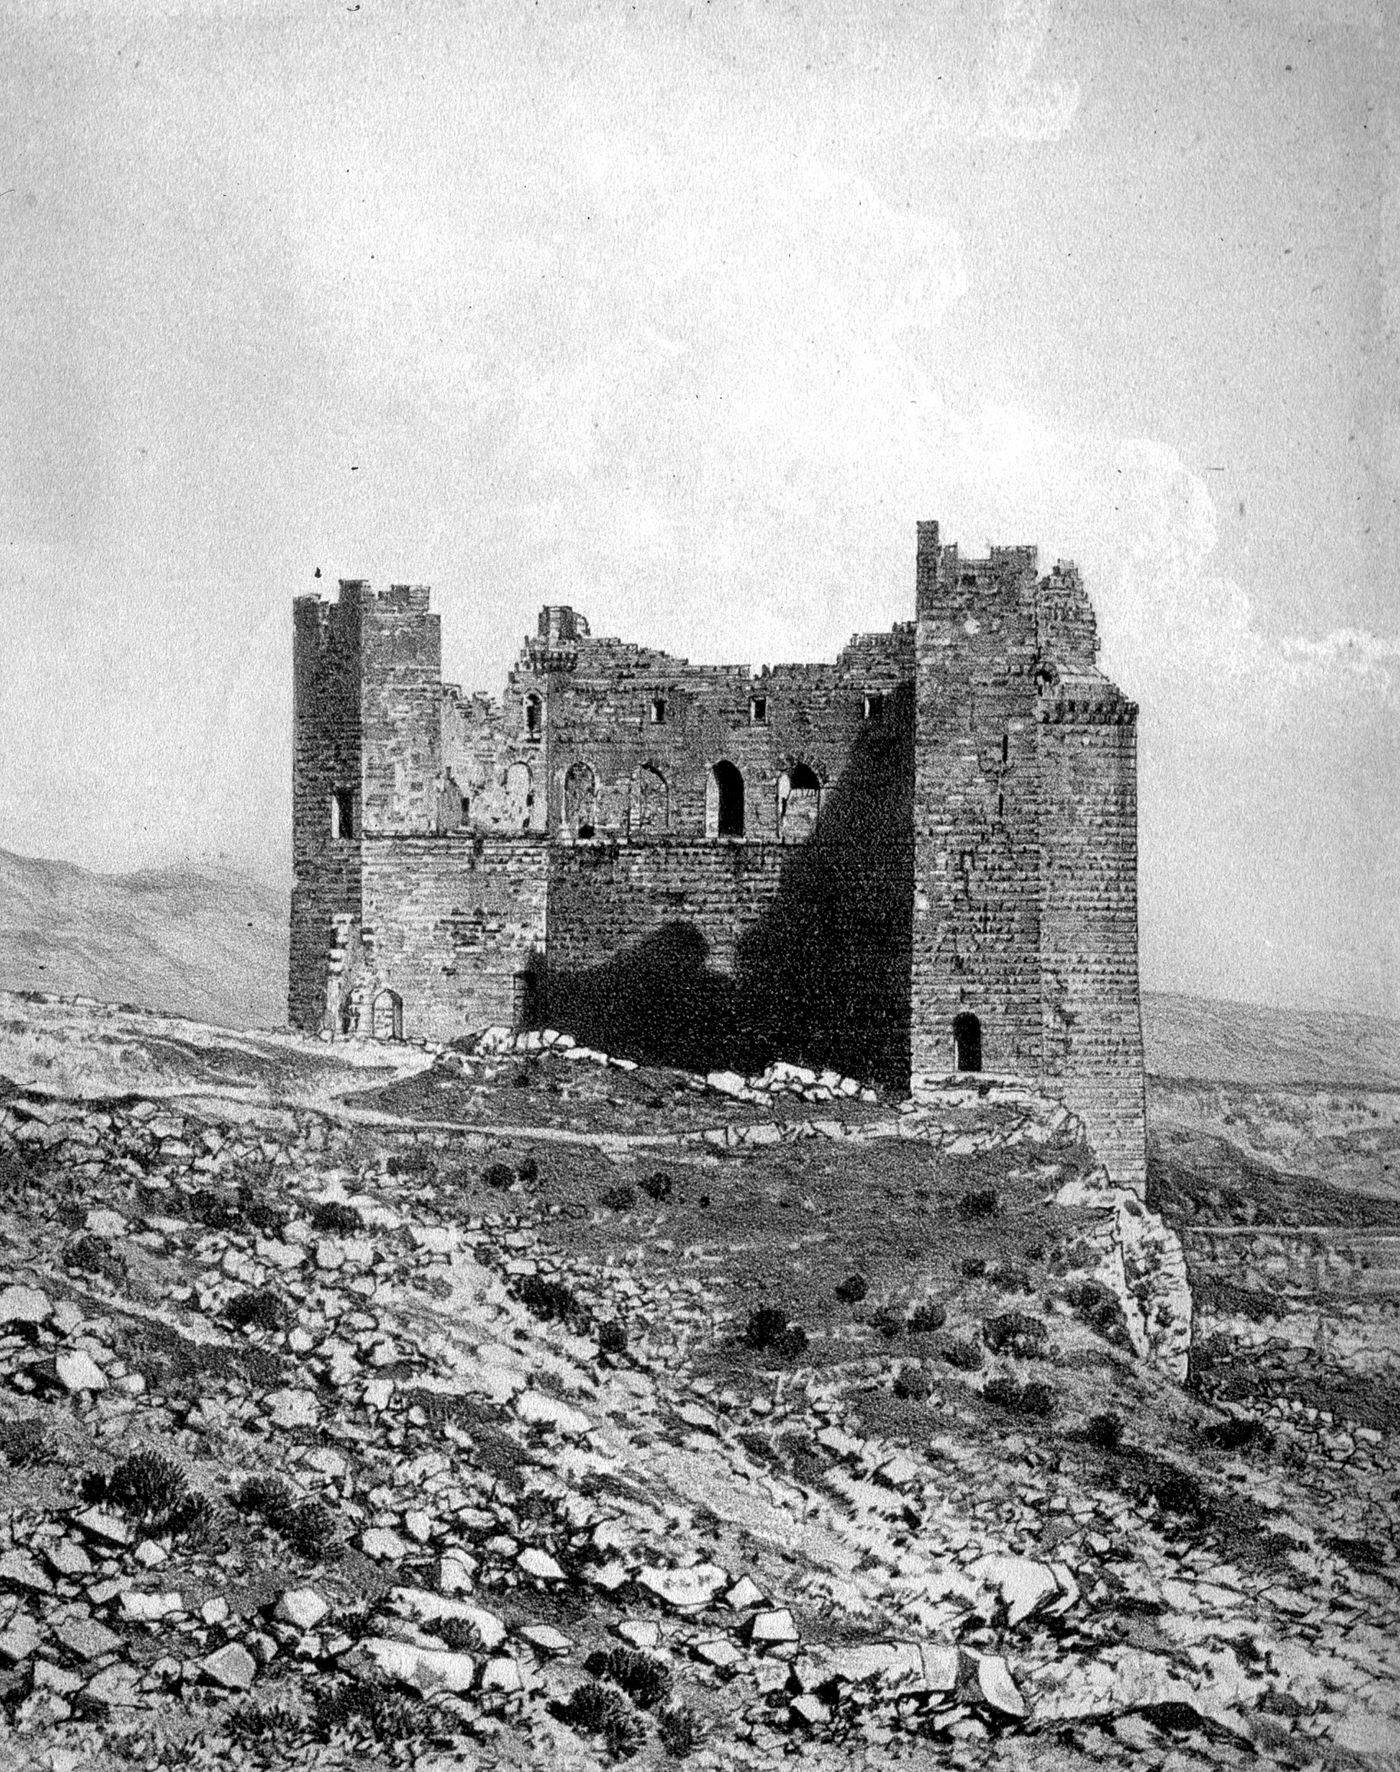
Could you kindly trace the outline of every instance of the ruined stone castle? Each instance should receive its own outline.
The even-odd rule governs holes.
[[[1144,1163],[1143,1067],[1137,959],[1136,708],[1097,668],[1096,617],[1073,565],[1040,574],[1034,547],[992,548],[988,559],[963,559],[932,522],[919,524],[914,620],[853,638],[833,664],[702,666],[591,631],[574,608],[546,606],[498,701],[442,682],[440,627],[425,587],[341,582],[338,597],[301,596],[295,602],[294,870],[289,1001],[295,1027],[446,1040],[491,1024],[553,1025],[612,1051],[700,1068],[798,1058],[905,1090],[948,1072],[979,1070],[1034,1080],[1080,1115],[1115,1179],[1141,1183]]]

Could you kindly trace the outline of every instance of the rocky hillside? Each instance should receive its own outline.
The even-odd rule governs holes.
[[[411,1056],[387,1084],[311,1043],[238,1041],[221,1083],[215,1031],[196,1039],[188,1089],[161,1023],[146,1068],[120,1059],[141,1044],[141,1020],[45,1004],[45,1040],[19,1038],[24,1006],[10,1003],[0,1036],[0,1429],[0,1687],[6,1764],[51,1768],[699,1765],[1151,1767],[1387,1764],[1399,1681],[1393,1442],[1380,1430],[1336,1439],[1259,1423],[1249,1400],[1175,1383],[1154,1312],[1173,1308],[1162,1248],[1128,1229],[1072,1119],[1022,1090],[965,1088],[916,1113],[795,1068],[709,1083],[552,1045]],[[63,1021],[71,1046],[92,1045],[112,1093],[78,1102],[52,1088]]]
[[[116,875],[95,874],[68,863],[26,857],[0,850],[0,989],[44,991],[140,1005],[231,1027],[279,1026],[286,1015],[287,894],[233,869],[171,868]]]

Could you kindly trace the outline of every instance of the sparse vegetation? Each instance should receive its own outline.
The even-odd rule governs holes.
[[[278,1534],[295,1554],[311,1562],[320,1559],[335,1539],[336,1518],[325,1505],[313,1499],[298,1499],[288,1484],[279,1477],[256,1476],[245,1480],[236,1493],[236,1505],[241,1512],[261,1521]]]
[[[984,1385],[982,1394],[987,1401],[1010,1412],[1038,1418],[1048,1418],[1055,1410],[1055,1397],[1052,1388],[1039,1380],[1023,1384],[1010,1375],[1002,1374],[988,1379]]]
[[[148,1447],[121,1460],[105,1478],[95,1472],[84,1485],[84,1494],[124,1514],[154,1536],[166,1536],[195,1544],[208,1540],[214,1526],[214,1507],[207,1496],[190,1490],[182,1469],[162,1453]]]
[[[145,1523],[154,1523],[168,1517],[188,1494],[188,1485],[180,1467],[160,1453],[147,1448],[121,1461],[106,1478],[104,1499],[132,1519]]]
[[[640,1183],[642,1191],[656,1204],[667,1204],[673,1198],[674,1186],[672,1177],[666,1171],[657,1171]]]
[[[1124,1424],[1120,1416],[1113,1412],[1100,1412],[1091,1416],[1086,1424],[1085,1437],[1089,1444],[1099,1450],[1111,1453],[1118,1451],[1123,1440]]]
[[[599,1204],[605,1209],[618,1212],[628,1212],[635,1207],[637,1200],[636,1190],[632,1185],[624,1183],[601,1188],[598,1195]]]
[[[319,1687],[315,1695],[314,1727],[316,1735],[324,1741],[337,1734],[365,1737],[379,1747],[410,1741],[432,1732],[431,1714],[425,1705],[365,1680],[353,1679],[335,1685]]]
[[[273,1334],[285,1326],[286,1308],[279,1294],[268,1288],[246,1290],[236,1294],[225,1305],[223,1314],[228,1322],[237,1328],[255,1328]]]
[[[780,1361],[796,1360],[807,1349],[808,1335],[802,1327],[790,1324],[786,1312],[774,1306],[760,1306],[751,1312],[743,1336],[744,1344],[752,1350],[769,1355]]]
[[[33,1416],[0,1422],[0,1457],[13,1468],[31,1468],[48,1462],[55,1456],[55,1446],[51,1433],[43,1422]]]
[[[359,1209],[345,1202],[329,1200],[317,1203],[310,1216],[310,1225],[314,1231],[337,1236],[353,1236],[364,1228],[363,1216]]]
[[[985,1319],[982,1326],[983,1341],[991,1352],[1026,1359],[1038,1358],[1044,1353],[1048,1339],[1048,1327],[1041,1318],[1024,1312],[1009,1312]]]
[[[513,1294],[530,1313],[543,1321],[571,1322],[585,1319],[587,1314],[572,1290],[562,1282],[551,1280],[539,1275],[525,1275],[513,1281],[511,1287]]]
[[[677,1759],[686,1757],[700,1746],[704,1738],[704,1732],[699,1716],[693,1708],[685,1705],[677,1705],[662,1711],[657,1720],[658,1735],[666,1752]]]
[[[234,1230],[242,1221],[242,1216],[235,1201],[224,1194],[202,1185],[186,1193],[182,1203],[184,1216],[208,1229],[222,1231]]]
[[[907,1320],[907,1331],[910,1335],[933,1333],[943,1328],[947,1320],[947,1309],[942,1303],[935,1301],[925,1301],[916,1307]]]
[[[1273,1436],[1260,1420],[1252,1417],[1233,1417],[1221,1422],[1208,1424],[1200,1434],[1204,1443],[1224,1452],[1233,1453],[1248,1449],[1267,1451],[1273,1446]]]
[[[969,1338],[947,1335],[939,1337],[935,1350],[939,1358],[956,1369],[967,1371],[978,1371],[984,1363],[984,1355],[980,1343]]]
[[[963,1193],[958,1200],[956,1209],[960,1217],[970,1221],[987,1220],[999,1212],[1001,1204],[998,1190],[994,1188],[971,1189]]]
[[[1109,1287],[1094,1279],[1086,1279],[1067,1289],[1066,1299],[1076,1313],[1093,1331],[1116,1345],[1127,1346],[1129,1337],[1120,1299]]]
[[[643,1723],[616,1688],[597,1680],[592,1680],[576,1688],[560,1712],[561,1719],[576,1731],[599,1736],[609,1754],[615,1759],[630,1758],[645,1744],[646,1731]]]
[[[855,1304],[864,1299],[868,1292],[868,1282],[862,1274],[854,1273],[838,1283],[835,1289],[836,1298],[844,1303]]]
[[[447,1648],[455,1652],[479,1655],[484,1651],[483,1638],[477,1625],[470,1619],[458,1616],[449,1616],[436,1622],[435,1631]]]
[[[621,1689],[642,1710],[650,1709],[670,1698],[673,1683],[670,1671],[664,1663],[638,1650],[621,1647],[592,1652],[585,1662],[585,1670],[593,1679],[610,1681]]]
[[[628,1345],[627,1331],[621,1322],[613,1319],[599,1325],[597,1334],[599,1353],[615,1358],[625,1353]]]

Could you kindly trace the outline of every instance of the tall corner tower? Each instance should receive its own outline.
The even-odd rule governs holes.
[[[297,596],[294,605],[293,885],[289,969],[289,1020],[295,1028],[338,1031],[341,987],[349,947],[358,939],[363,897],[365,848],[377,835],[427,835],[437,827],[437,783],[441,770],[441,622],[429,609],[429,587],[398,585],[378,594],[363,580],[341,580],[337,597]]]
[[[1139,1187],[1145,1182],[1145,1113],[1137,947],[1135,706],[1098,671],[1094,613],[1074,567],[1062,565],[1040,578],[1034,547],[992,548],[985,559],[963,559],[931,522],[919,524],[916,585],[915,886],[911,996],[913,1082],[955,1071],[984,1071],[1033,1080],[1079,1114],[1113,1179]]]
[[[937,523],[919,524],[917,558],[914,812],[915,888],[912,983],[912,1070],[916,1078],[967,1068],[1034,1077],[1041,1069],[1039,828],[1036,783],[1036,551],[1032,548],[993,549],[986,560],[964,560],[955,546],[941,546]]]

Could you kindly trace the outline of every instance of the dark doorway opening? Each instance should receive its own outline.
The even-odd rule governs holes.
[[[963,1013],[955,1017],[953,1024],[956,1058],[956,1069],[961,1072],[979,1072],[982,1068],[982,1032],[979,1018],[973,1013]]]
[[[716,799],[715,835],[719,837],[743,837],[745,825],[744,783],[742,774],[734,764],[722,759],[714,765],[712,770]]]

